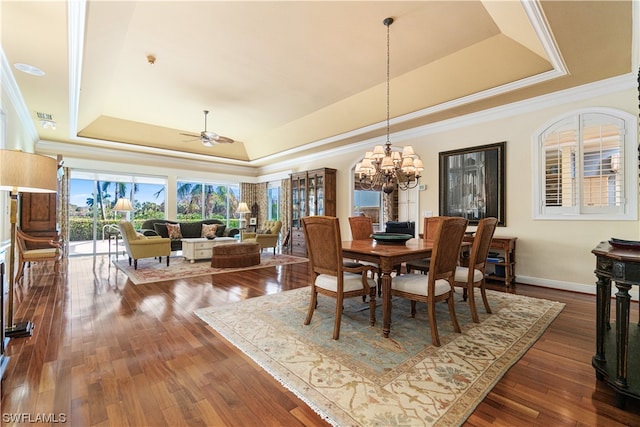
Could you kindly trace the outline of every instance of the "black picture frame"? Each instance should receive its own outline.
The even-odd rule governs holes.
[[[505,197],[505,190],[506,142],[502,142],[448,151],[439,153],[439,212],[441,216],[459,216],[469,219],[469,225],[477,225],[480,219],[487,217],[497,217],[499,226],[506,226]]]

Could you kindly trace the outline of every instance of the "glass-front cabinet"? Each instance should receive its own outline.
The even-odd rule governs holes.
[[[332,216],[336,216],[336,169],[322,168],[308,171],[294,173],[290,175],[291,185],[291,210],[292,226],[289,243],[290,252],[296,254],[306,256],[306,248],[301,219],[306,216],[325,215]]]

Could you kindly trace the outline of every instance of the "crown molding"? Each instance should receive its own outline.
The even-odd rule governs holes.
[[[11,67],[1,46],[0,47],[1,65],[0,74],[0,78],[2,90],[6,95],[16,112],[20,122],[20,126],[23,131],[34,144],[40,139],[24,99],[20,91]]]

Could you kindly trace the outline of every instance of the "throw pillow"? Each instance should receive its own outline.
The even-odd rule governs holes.
[[[255,232],[258,234],[270,234],[270,229],[260,229]]]
[[[168,223],[166,224],[168,232],[168,235],[170,239],[182,239],[182,235],[181,231],[180,224],[170,224]]]
[[[169,238],[169,236],[167,228],[167,223],[155,223],[154,225],[154,229],[155,231],[160,237],[165,238]]]
[[[216,236],[219,237],[223,237],[226,227],[226,225],[222,224],[215,224],[217,225]]]
[[[201,237],[211,238],[212,237],[216,237],[216,233],[218,226],[217,224],[202,224],[202,230]]]

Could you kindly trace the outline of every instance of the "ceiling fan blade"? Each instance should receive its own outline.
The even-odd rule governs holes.
[[[180,133],[180,135],[191,137],[197,139],[201,138],[200,137],[200,135],[193,134],[187,133]]]
[[[217,136],[213,138],[216,142],[221,143],[234,143],[234,140],[225,136],[217,135]]]

